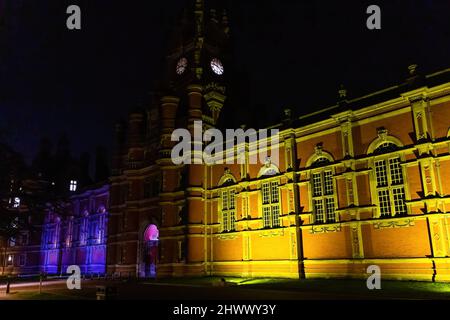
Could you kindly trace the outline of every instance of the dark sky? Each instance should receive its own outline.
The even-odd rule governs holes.
[[[145,98],[159,76],[170,27],[185,4],[186,0],[143,0],[123,1],[101,0],[0,0],[0,17],[3,21],[0,39],[0,128],[8,129],[8,141],[30,161],[34,155],[41,137],[46,135],[54,140],[64,132],[70,137],[74,155],[93,150],[99,144],[111,149],[114,123]],[[270,1],[228,0],[215,2],[228,7],[233,40],[235,68],[248,75],[248,104],[259,106],[268,113],[278,114],[286,106],[292,107],[298,116],[335,103],[339,84],[344,83],[352,97],[371,92],[402,81],[406,76],[407,65],[417,62],[424,73],[450,67],[450,1],[446,0],[334,1]],[[78,4],[82,11],[82,31],[68,31],[66,27],[66,7],[71,4]],[[379,4],[382,11],[382,30],[371,31],[366,28],[366,9],[369,4]]]

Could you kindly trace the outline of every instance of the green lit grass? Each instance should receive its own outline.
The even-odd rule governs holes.
[[[152,294],[160,289],[170,296],[171,289],[177,292],[184,292],[188,295],[192,292],[198,292],[199,288],[193,288],[200,286],[205,288],[212,295],[225,293],[231,296],[252,296],[251,290],[255,290],[255,298],[258,291],[264,292],[281,291],[290,297],[298,295],[299,299],[310,298],[317,299],[450,299],[450,283],[441,283],[406,281],[381,281],[381,290],[368,290],[366,286],[366,280],[344,279],[301,279],[249,278],[223,277],[226,281],[226,290],[217,286],[221,281],[222,277],[192,277],[190,278],[165,278],[161,279],[129,282],[118,281],[114,282],[107,282],[108,285],[119,287],[119,298],[135,297],[140,298],[148,293]],[[81,299],[96,300],[96,283],[87,282],[82,290],[69,290],[60,288],[47,288],[40,294],[36,290],[24,292],[17,291],[7,296],[0,292],[0,299],[47,300],[76,300]],[[174,285],[166,288],[160,287],[154,287],[146,285],[153,283],[161,285]],[[182,286],[177,288],[177,284]]]
[[[77,300],[86,299],[86,297],[70,294],[65,294],[54,292],[41,292],[43,293],[35,292],[14,292],[7,295],[4,294],[0,295],[0,300]]]
[[[450,299],[450,283],[441,283],[410,281],[381,281],[381,290],[368,290],[364,279],[359,280],[351,279],[301,279],[303,280],[291,279],[261,278],[245,278],[223,277],[229,285],[236,286],[248,289],[265,289],[287,291],[296,291],[316,293],[333,293],[347,295],[353,297],[369,298],[373,297],[378,298],[431,299]],[[220,281],[221,277],[194,277],[192,278],[169,278],[156,280],[155,282],[174,284],[197,285],[211,286]]]

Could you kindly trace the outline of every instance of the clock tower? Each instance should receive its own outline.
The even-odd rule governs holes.
[[[191,164],[176,165],[172,162],[171,153],[176,142],[170,140],[174,129],[187,129],[193,138],[196,134],[195,122],[202,121],[202,130],[215,127],[226,100],[226,84],[229,77],[229,30],[227,13],[224,9],[206,8],[203,0],[191,0],[189,5],[183,12],[170,39],[162,90],[163,94],[159,108],[160,118],[160,140],[159,157],[156,163],[161,173],[162,183],[159,195],[159,206],[161,210],[160,237],[160,258],[158,262],[158,275],[165,276],[197,274],[205,272],[208,254],[205,248],[205,239],[197,235],[208,232],[207,221],[211,219],[207,214],[205,203],[209,179],[205,165],[196,161],[202,157],[202,142],[191,141],[193,160]]]
[[[203,0],[189,0],[189,4],[180,17],[170,38],[163,76],[148,109],[137,108],[130,113],[128,124],[117,125],[117,143],[111,187],[110,219],[108,223],[108,273],[135,274],[140,277],[193,275],[206,274],[207,262],[212,259],[205,246],[205,238],[198,236],[210,231],[208,223],[212,222],[205,205],[211,177],[206,165],[197,163],[175,165],[170,154],[177,142],[171,140],[172,134],[176,129],[186,129],[195,136],[195,122],[202,121],[204,130],[216,126],[227,97],[226,84],[230,78],[229,66],[229,30],[227,13],[222,9],[206,8]],[[191,141],[194,158],[203,153],[197,151],[203,142]]]
[[[177,124],[181,127],[188,126],[192,120],[202,120],[207,127],[215,127],[226,99],[226,87],[229,71],[227,67],[229,63],[229,30],[227,13],[224,9],[206,8],[204,0],[194,0],[183,12],[176,26],[170,41],[166,63],[167,67],[166,72],[165,91],[180,99],[180,104],[177,110]]]

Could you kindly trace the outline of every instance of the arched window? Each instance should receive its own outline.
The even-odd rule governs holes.
[[[144,233],[144,241],[155,241],[159,240],[159,231],[156,225],[152,224],[150,224],[146,229]]]
[[[327,157],[321,156],[322,157],[318,157],[312,164],[311,167],[319,167],[324,166],[330,163],[330,161]]]
[[[231,172],[232,171],[228,168],[226,168],[224,169],[224,173],[221,177],[218,184],[220,186],[224,186],[222,187],[233,185],[237,183],[237,181],[236,179]]]
[[[372,154],[374,155],[387,153],[396,151],[403,146],[402,142],[397,138],[389,134],[386,128],[381,127],[377,129],[377,133],[378,137],[371,142],[367,150],[367,154]]]
[[[222,230],[223,232],[230,231],[236,231],[236,219],[235,192],[234,188],[229,188],[221,191],[221,202]]]
[[[398,150],[398,146],[395,143],[387,141],[386,142],[382,142],[374,151],[373,154],[377,155],[379,154],[383,154],[393,152],[397,150]]]
[[[376,189],[379,205],[380,217],[385,217],[406,215],[407,211],[405,203],[405,193],[403,171],[400,158],[398,154],[392,154],[392,152],[399,148],[393,142],[387,142],[379,145],[373,152],[376,155],[390,154],[382,156],[377,156],[374,161],[374,166],[376,181]]]
[[[334,160],[331,154],[323,150],[323,148],[322,143],[320,143],[315,146],[314,150],[314,154],[311,156],[309,158],[306,162],[306,167],[315,168],[327,165],[333,162],[334,162]]]
[[[269,157],[267,157],[265,161],[265,164],[260,169],[257,176],[258,178],[263,177],[267,177],[276,175],[280,173],[280,171],[278,167],[273,163],[272,164],[272,159]]]
[[[280,205],[279,186],[279,182],[274,180],[262,183],[261,189],[262,191],[262,210],[263,224],[264,228],[279,227],[280,225]]]
[[[333,173],[331,168],[324,168],[319,170],[313,170],[311,174],[312,198],[314,217],[315,223],[331,223],[336,222],[335,205],[335,197],[333,177]],[[322,167],[325,161],[319,158],[310,166],[315,167]],[[324,158],[327,162],[328,159]]]

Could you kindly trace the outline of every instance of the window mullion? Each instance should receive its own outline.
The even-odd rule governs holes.
[[[269,191],[269,203],[272,204],[273,202],[273,191],[272,184],[273,183],[269,182],[269,189],[268,187]]]
[[[321,179],[320,183],[321,189],[321,196],[324,197],[325,195],[325,174],[323,170],[320,174],[320,179]]]
[[[386,167],[387,183],[387,187],[391,214],[391,216],[395,216],[396,214],[392,185],[391,163],[391,160],[392,158],[387,157],[386,160]]]
[[[320,184],[322,189],[321,192],[321,199],[323,211],[323,222],[326,223],[327,221],[327,212],[326,199],[325,194],[326,188],[325,183],[326,185],[325,173],[323,170],[320,174],[321,179],[321,183]]]
[[[386,168],[387,182],[389,189],[392,184],[391,167],[390,169],[391,164],[390,160],[392,159],[390,158],[386,158]]]
[[[391,209],[391,216],[395,216],[397,213],[395,207],[395,199],[392,188],[389,185],[389,198]]]
[[[268,208],[269,218],[268,216],[269,223],[269,227],[272,228],[273,226],[273,214],[272,210],[273,198],[273,187],[272,182],[273,181],[269,182],[269,204]]]

